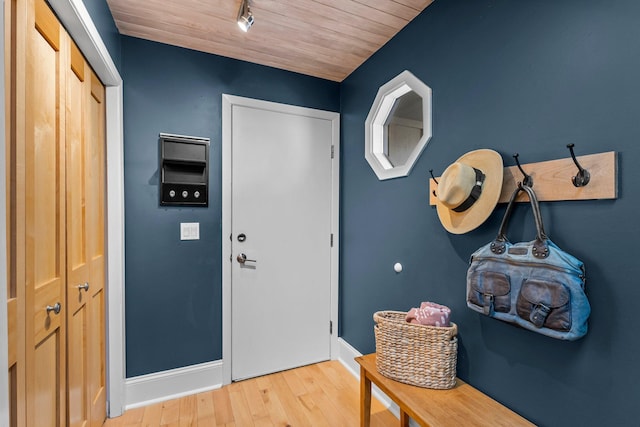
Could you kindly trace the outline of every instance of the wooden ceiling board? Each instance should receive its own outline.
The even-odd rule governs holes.
[[[429,5],[433,0],[426,2],[423,0],[395,0],[396,3],[399,3],[409,7],[416,10],[421,11]]]
[[[375,22],[359,16],[355,16],[335,9],[328,6],[317,3],[314,12],[313,19],[310,19],[309,12],[303,5],[298,4],[282,5],[278,8],[271,8],[270,11],[278,14],[290,21],[296,21],[304,24],[306,31],[316,34],[321,34],[327,31],[332,31],[343,35],[345,39],[354,39],[361,42],[385,43],[390,35],[396,31],[393,27]]]
[[[333,64],[324,64],[313,58],[291,59],[283,57],[276,58],[268,52],[264,52],[250,47],[243,52],[229,52],[225,57],[241,60],[248,61],[247,55],[251,56],[253,63],[259,64],[312,76],[323,75],[323,78],[334,81],[341,81],[342,77],[346,72]],[[135,24],[123,24],[126,30],[140,34],[139,38],[164,43],[167,37],[172,37],[174,41],[172,45],[198,51],[216,54],[225,48],[219,42],[211,41],[207,39],[198,39],[191,37],[183,36],[167,30],[154,29],[144,26],[138,26]]]
[[[118,29],[122,34],[264,65],[339,82],[343,80],[428,6],[434,0],[249,0],[255,22],[249,32],[243,33],[235,23],[241,0],[107,0]]]
[[[361,18],[390,27],[397,31],[398,28],[402,28],[408,23],[408,19],[403,19],[385,10],[376,9],[368,4],[359,3],[355,1],[333,0],[314,0],[314,10],[321,5],[329,6],[337,12],[345,13],[349,15],[350,19]],[[387,2],[390,4],[396,4],[393,2]]]

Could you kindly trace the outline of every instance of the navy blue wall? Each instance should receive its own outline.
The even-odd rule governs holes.
[[[128,37],[122,37],[122,71],[124,83],[124,125],[126,268],[126,364],[128,377],[222,359],[221,291],[221,115],[223,93],[332,111],[339,110],[339,84],[257,65]],[[161,132],[211,138],[209,208],[193,208],[159,207],[158,136]],[[179,222],[200,222],[200,241],[179,241]]]
[[[121,70],[121,37],[116,26],[106,0],[83,0],[83,2],[105,45],[116,67]]]
[[[600,0],[526,1],[496,0],[440,0],[432,4],[412,23],[341,84],[342,163],[341,168],[341,271],[340,318],[341,336],[364,354],[375,350],[372,315],[377,310],[407,310],[425,300],[435,301],[450,306],[459,329],[458,375],[539,425],[638,425],[640,369],[636,359],[640,351],[636,314],[640,295],[636,259],[640,230],[637,213],[640,196],[640,102],[640,3],[634,0],[604,1]],[[512,153],[519,152],[524,163],[568,157],[567,143],[575,142],[578,155],[611,151],[619,152],[619,196],[617,200],[542,203],[542,214],[551,240],[586,263],[587,291],[593,308],[588,336],[577,342],[558,341],[481,316],[465,307],[465,277],[470,253],[494,238],[505,206],[500,205],[485,225],[465,235],[449,235],[440,224],[435,209],[428,204],[428,169],[439,174],[461,154],[477,148],[493,148],[501,153],[506,165],[514,165]],[[407,68],[433,89],[433,137],[409,177],[379,182],[363,157],[364,122],[379,86]],[[509,236],[513,242],[535,237],[531,214],[521,205],[516,210]],[[392,270],[396,260],[405,266],[399,275]]]

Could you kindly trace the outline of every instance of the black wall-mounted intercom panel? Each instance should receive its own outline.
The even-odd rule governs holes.
[[[160,195],[160,204],[178,206],[208,206],[209,138],[204,138],[160,133],[160,168],[161,172]]]

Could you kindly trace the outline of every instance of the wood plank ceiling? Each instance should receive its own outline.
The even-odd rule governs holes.
[[[121,34],[233,58],[339,82],[343,80],[429,5],[434,0],[250,0],[250,7],[256,21],[246,34],[235,24],[241,0],[107,0],[117,26]]]

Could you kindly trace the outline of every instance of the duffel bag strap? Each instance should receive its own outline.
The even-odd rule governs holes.
[[[502,220],[498,235],[490,247],[493,253],[500,254],[504,253],[506,249],[506,243],[508,239],[506,235],[507,226],[518,194],[523,190],[527,193],[533,212],[537,233],[535,241],[532,250],[533,255],[537,258],[546,258],[549,253],[546,241],[548,238],[544,230],[539,204],[535,193],[531,187],[518,183],[518,186],[511,197]]]

